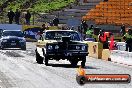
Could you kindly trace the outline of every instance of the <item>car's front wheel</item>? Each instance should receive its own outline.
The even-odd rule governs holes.
[[[37,51],[38,50],[35,50],[36,54],[36,59],[37,63],[42,64],[43,64],[43,57],[41,57]]]
[[[84,56],[80,59],[82,59],[81,66],[82,67],[84,68],[85,66],[86,60],[86,56]]]
[[[76,67],[78,63],[78,60],[74,59],[70,61],[70,62],[73,67]]]

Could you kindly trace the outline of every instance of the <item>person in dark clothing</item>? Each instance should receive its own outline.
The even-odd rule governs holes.
[[[83,36],[84,40],[86,36],[86,33],[88,26],[86,22],[87,21],[82,21],[81,24],[81,30],[83,31],[84,37]]]
[[[83,32],[80,25],[78,27],[78,31],[82,39],[83,39],[84,35],[83,36]]]
[[[15,20],[16,24],[19,24],[20,14],[19,10],[17,9],[16,8],[15,16]]]
[[[58,26],[59,22],[59,20],[56,16],[53,20],[53,24],[54,26]]]
[[[122,25],[121,28],[120,32],[122,37],[123,35],[124,37],[125,31],[125,25]]]
[[[79,5],[80,0],[76,0],[75,3],[77,5]]]
[[[81,26],[82,31],[83,29],[84,35],[86,33],[88,26],[86,22],[87,21],[82,21]]]
[[[128,33],[126,33],[123,37],[124,41],[125,39],[126,45],[126,50],[127,52],[129,48],[129,52],[132,52],[132,29],[130,29],[129,28]]]
[[[78,32],[82,33],[81,27],[79,25],[78,28]]]
[[[91,24],[90,29],[92,29],[93,31],[94,27],[93,24],[92,26]]]
[[[11,10],[10,10],[7,15],[9,19],[9,23],[12,24],[14,16],[15,16],[15,13]]]
[[[45,24],[43,24],[41,29],[40,30],[38,34],[40,35],[40,40],[43,39],[43,34],[47,28]]]
[[[43,24],[41,30],[40,29],[40,34],[43,34],[44,32],[47,28],[45,25],[46,24]]]
[[[26,15],[25,13],[26,24],[29,25],[30,25],[30,21],[31,15],[29,11],[27,11]]]

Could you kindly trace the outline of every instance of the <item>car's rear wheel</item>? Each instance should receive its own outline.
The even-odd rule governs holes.
[[[84,56],[80,59],[82,59],[81,66],[82,67],[84,68],[85,66],[86,60],[86,56]]]
[[[36,59],[37,63],[42,64],[43,64],[43,57],[41,57],[37,51],[38,50],[35,50],[36,54]]]

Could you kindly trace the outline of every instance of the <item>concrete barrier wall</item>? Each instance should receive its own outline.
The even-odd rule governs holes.
[[[110,59],[109,60],[110,56],[111,53],[109,49],[103,49],[102,54],[102,58],[100,58],[107,61],[111,60]]]
[[[118,44],[118,50],[115,50],[103,49],[103,45],[101,43],[97,42],[94,42],[90,41],[92,42],[87,42],[88,46],[89,46],[88,50],[89,54],[90,57],[94,57],[95,58],[109,61],[110,60],[114,62],[120,63],[128,65],[132,65],[132,52],[125,51],[125,42],[120,42],[116,43]]]
[[[102,54],[103,46],[101,43],[98,42],[94,42],[90,41],[92,42],[87,42],[88,46],[89,46],[88,50],[90,58],[91,57],[97,58],[101,59],[102,58]]]
[[[110,55],[111,61],[112,61],[125,64],[130,65],[132,65],[132,52],[123,51],[117,50],[113,50],[113,52],[112,50]]]
[[[124,42],[117,42],[117,46],[118,50],[125,51],[126,47],[126,43]]]

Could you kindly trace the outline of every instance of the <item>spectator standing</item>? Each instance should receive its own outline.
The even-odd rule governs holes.
[[[90,28],[87,29],[86,34],[88,38],[92,38],[93,36],[93,30],[94,28],[92,24],[90,27]]]
[[[81,26],[78,26],[78,32],[82,34]]]
[[[132,52],[132,29],[130,29],[127,31],[129,32],[125,34],[123,38],[125,40],[126,44],[126,50],[127,52],[129,48],[129,52]]]
[[[47,28],[45,24],[42,24],[42,29],[41,27],[40,32],[39,30],[37,35],[41,36],[38,38],[41,40],[42,39],[43,41],[43,34]]]
[[[53,20],[53,24],[54,26],[58,26],[59,22],[59,20],[56,16]]]
[[[125,31],[125,25],[122,25],[121,28],[120,32],[122,37],[123,35],[124,37]]]
[[[81,30],[82,28],[84,35],[86,33],[88,26],[86,22],[87,21],[82,21],[81,26]]]
[[[109,49],[108,44],[108,38],[106,32],[103,31],[105,30],[100,30],[99,37],[98,35],[99,41],[100,42],[103,44],[103,49]]]
[[[82,40],[84,36],[82,30],[81,31],[81,26],[78,26],[78,31],[81,37]]]
[[[25,15],[26,24],[29,25],[30,25],[30,21],[31,15],[29,11],[29,9]]]
[[[88,26],[86,22],[87,21],[82,21],[81,24],[81,31],[82,29],[84,36],[84,38],[85,40],[85,36]]]
[[[79,5],[80,0],[76,0],[75,3],[77,5]]]
[[[44,32],[47,28],[45,24],[43,24],[41,30],[40,29],[40,34],[43,34]]]
[[[9,19],[9,24],[12,24],[14,16],[15,16],[15,14],[10,8],[10,10],[7,15]]]
[[[20,12],[17,8],[16,10],[15,15],[15,20],[16,24],[19,24],[20,16]]]

